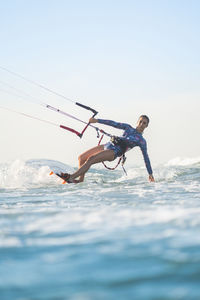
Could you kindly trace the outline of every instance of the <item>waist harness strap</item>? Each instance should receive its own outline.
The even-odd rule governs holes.
[[[124,154],[125,153],[127,149],[127,145],[125,141],[119,137],[115,136],[112,136],[110,141],[115,145],[119,146],[121,150],[121,152]]]
[[[101,163],[105,166],[104,167],[110,170],[115,170],[118,166],[120,163],[121,161],[121,165],[123,170],[126,175],[127,175],[127,173],[124,167],[124,162],[125,164],[126,158],[125,153],[127,149],[127,145],[126,144],[123,140],[116,136],[112,136],[110,141],[115,145],[119,145],[123,154],[122,155],[119,159],[115,167],[112,168],[107,166],[104,162]],[[102,135],[99,141],[98,145],[100,145],[102,138],[103,140],[103,135]]]

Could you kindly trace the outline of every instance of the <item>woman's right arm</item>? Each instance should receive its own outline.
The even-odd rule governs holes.
[[[98,123],[114,127],[120,129],[126,130],[129,126],[130,128],[130,125],[125,123],[121,123],[110,120],[108,120],[100,119],[90,118],[89,122],[92,123]]]

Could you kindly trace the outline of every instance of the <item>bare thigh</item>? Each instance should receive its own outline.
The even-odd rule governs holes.
[[[114,160],[115,155],[113,150],[109,149],[107,150],[103,150],[95,154],[90,156],[87,160],[75,173],[71,174],[71,179],[74,179],[80,176],[80,182],[83,181],[84,177],[83,177],[84,175],[89,169],[92,165],[101,162],[106,161],[110,161]]]
[[[96,154],[104,150],[104,145],[99,145],[97,146],[96,146],[86,151],[79,156],[79,161],[81,161],[83,163],[91,156]]]
[[[94,164],[105,161],[110,161],[114,160],[115,156],[114,151],[109,149],[108,150],[104,150],[97,153],[89,157],[88,162],[90,164]]]

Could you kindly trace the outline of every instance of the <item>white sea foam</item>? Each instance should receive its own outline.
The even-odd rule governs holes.
[[[73,168],[60,162],[49,160],[31,160],[25,161],[17,159],[17,160],[4,164],[0,165],[0,189],[15,189],[35,187],[57,184],[61,180],[55,176],[51,176],[49,175],[52,170],[55,172],[65,171],[68,170],[72,172]]]
[[[4,164],[0,164],[0,189],[22,189],[37,188],[41,187],[46,188],[54,186],[60,186],[61,180],[55,176],[49,176],[51,169],[55,172],[66,171],[72,172],[75,170],[70,166],[57,161],[42,159],[38,160],[31,160],[25,161],[21,160],[17,160]],[[85,183],[81,185],[80,184],[78,189],[81,187],[80,193],[88,193],[87,184],[97,184],[94,188],[100,192],[101,194],[100,185],[107,183],[111,185],[109,187],[115,195],[115,188],[122,186],[127,192],[131,185],[137,185],[137,190],[135,187],[135,193],[137,192],[140,197],[146,194],[144,187],[148,182],[148,175],[144,167],[135,167],[129,168],[126,176],[122,170],[118,169],[115,171],[109,171],[95,166],[88,172]],[[172,182],[179,179],[180,184],[183,176],[190,176],[195,169],[196,175],[191,175],[191,179],[196,177],[198,180],[198,166],[199,158],[185,159],[176,158],[176,159],[171,160],[165,165],[154,168],[154,174],[156,182]],[[198,189],[198,184],[194,182],[185,187],[188,191]],[[183,182],[183,186],[185,186],[184,181]],[[187,169],[183,168],[187,166]],[[196,169],[192,168],[195,166]],[[142,185],[141,188],[138,186]]]

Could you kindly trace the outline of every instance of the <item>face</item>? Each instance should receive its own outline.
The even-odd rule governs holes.
[[[138,132],[142,133],[143,132],[146,127],[147,129],[148,124],[148,120],[144,117],[140,117],[137,123],[137,127],[136,128]]]

